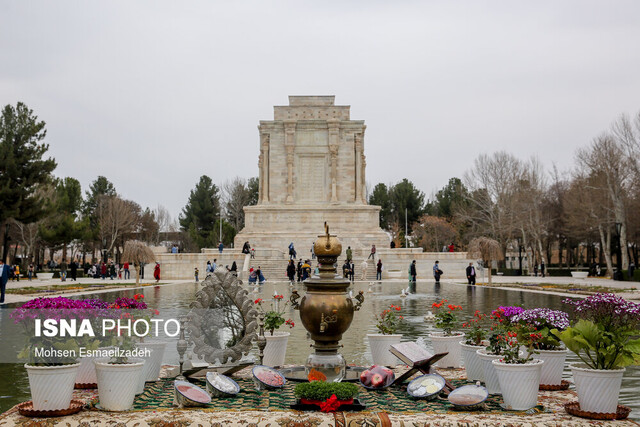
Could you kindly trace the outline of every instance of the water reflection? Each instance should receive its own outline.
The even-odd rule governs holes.
[[[401,306],[407,322],[399,331],[405,340],[415,340],[426,335],[435,328],[433,324],[425,321],[423,317],[434,302],[445,299],[454,304],[462,306],[464,318],[471,318],[476,309],[486,313],[500,305],[522,305],[527,308],[546,307],[553,309],[564,309],[561,296],[443,283],[439,285],[432,283],[417,282],[416,293],[403,298],[399,295],[408,287],[407,282],[376,282],[371,287],[372,293],[367,292],[370,283],[355,283],[351,288],[356,295],[359,290],[364,291],[365,301],[361,310],[355,314],[351,327],[344,335],[341,342],[344,346],[341,351],[348,363],[360,365],[369,365],[371,360],[366,333],[376,333],[374,315],[381,312],[392,304]],[[194,283],[144,288],[145,301],[150,307],[159,309],[162,318],[174,318],[186,313],[200,285]],[[18,402],[29,399],[28,382],[23,368],[19,365],[0,365],[0,411],[5,411]],[[640,384],[640,368],[631,366],[624,375],[620,402],[633,408],[632,417],[637,419],[640,415],[640,404],[637,394]],[[303,364],[311,350],[312,341],[308,339],[305,329],[298,324],[291,332],[288,348],[286,363]],[[264,285],[248,287],[253,297],[269,301],[275,290],[280,294],[289,295],[292,288],[303,294],[304,288],[300,283],[291,288],[287,282],[268,282]],[[141,290],[130,290],[99,294],[100,298],[111,301],[121,296],[131,296]],[[169,345],[165,354],[165,363],[177,364],[178,356],[175,345]],[[2,330],[3,346],[10,345],[17,349],[23,343],[16,343]],[[0,309],[0,325],[6,325],[10,310]],[[289,306],[285,315],[299,322],[299,314]],[[568,360],[573,363],[579,360],[570,353]],[[565,369],[565,376],[570,377],[569,369]],[[174,343],[176,339],[167,339]],[[259,292],[253,293],[254,287]]]

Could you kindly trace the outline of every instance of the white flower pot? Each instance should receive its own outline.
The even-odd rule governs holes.
[[[492,363],[493,360],[501,359],[504,356],[487,353],[486,349],[480,349],[476,351],[478,356],[482,362],[483,366],[484,378],[485,386],[490,394],[501,394],[500,384],[494,367]]]
[[[545,385],[560,385],[562,381],[562,376],[564,369],[565,360],[568,353],[568,349],[563,349],[561,350],[537,350],[539,354],[534,354],[534,358],[539,359],[544,361],[541,372],[540,384]]]
[[[143,371],[144,381],[155,381],[158,379],[162,365],[162,362],[167,342],[144,342],[142,343],[137,343],[135,347],[143,349],[148,349],[150,353],[149,357],[142,357],[145,361],[144,369]]]
[[[523,364],[510,364],[497,360],[491,361],[494,367],[498,378],[504,402],[506,409],[515,410],[527,410],[537,405],[538,392],[539,388],[541,371],[544,361],[537,359],[533,360]]]
[[[445,368],[461,368],[461,348],[459,342],[464,337],[464,333],[459,332],[455,332],[455,335],[450,336],[446,336],[442,333],[433,333],[428,335],[432,342],[434,351],[434,354],[448,352],[449,354],[436,362],[434,366]]]
[[[588,368],[585,364],[574,364],[570,365],[578,396],[579,404],[582,411],[601,413],[615,413],[617,410],[618,399],[621,386],[622,377],[625,371],[625,368],[610,370],[597,370]]]
[[[77,384],[97,384],[97,379],[95,369],[93,361],[95,357],[81,357],[79,360],[79,366],[76,377],[75,382]]]
[[[273,336],[269,333],[265,333],[266,343],[264,351],[263,365],[272,367],[279,366],[283,366],[284,364],[286,354],[288,339],[291,333],[285,332],[274,332]]]
[[[389,351],[391,345],[400,343],[402,336],[401,334],[392,334],[388,335],[380,334],[367,334],[371,352],[373,364],[383,366],[395,366],[399,363],[399,359]]]
[[[130,359],[130,363],[122,364],[114,364],[108,363],[110,358],[101,358],[94,361],[97,377],[98,391],[101,408],[108,411],[124,411],[132,408],[135,395],[141,381],[144,364],[144,360],[140,359]]]
[[[24,365],[28,373],[29,382],[34,410],[60,410],[69,408],[71,400],[78,368],[80,364],[76,363],[71,365],[49,366],[34,366],[26,364]]]
[[[477,350],[485,348],[482,346],[478,346],[465,344],[464,341],[460,341],[459,343],[463,361],[466,372],[467,379],[475,381],[478,380],[484,382],[484,368],[482,360],[477,356]]]

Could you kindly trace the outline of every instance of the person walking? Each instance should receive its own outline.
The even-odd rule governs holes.
[[[475,267],[474,267],[472,262],[470,262],[468,267],[466,269],[466,275],[468,280],[468,284],[471,285],[475,285],[476,283],[476,272]]]
[[[77,281],[77,275],[78,265],[74,258],[71,263],[70,266],[71,278],[73,281]]]
[[[379,258],[376,267],[376,280],[380,281],[382,277],[382,273],[383,265],[381,260]]]
[[[196,266],[194,269],[195,282],[198,283],[199,281],[199,270]]]
[[[130,264],[126,260],[125,263],[123,264],[124,272],[124,279],[126,280],[130,279]]]
[[[433,274],[435,279],[435,283],[439,285],[440,283],[440,278],[443,273],[443,272],[439,267],[439,262],[437,259],[433,267]]]
[[[212,273],[213,271],[212,267],[211,262],[209,259],[207,262],[206,268],[205,270],[206,274]]]
[[[222,253],[224,248],[224,246],[222,242],[220,240],[218,247],[219,253]]]
[[[33,263],[30,263],[28,267],[28,280],[31,281],[33,277],[35,268]]]
[[[295,249],[294,244],[292,241],[288,247],[288,248],[290,259],[296,259],[296,254],[297,256]]]
[[[361,264],[361,270],[362,274],[361,276],[361,280],[366,280],[366,275],[368,264],[367,260],[363,260],[363,261]]]
[[[14,267],[14,275],[13,279],[19,282],[20,278],[20,267],[17,263]]]
[[[105,262],[104,261],[101,263],[100,270],[101,278],[103,281],[106,277],[107,271],[107,267]]]
[[[411,264],[409,269],[410,283],[410,290],[411,294],[416,292],[417,272],[416,264],[416,260],[413,260]]]
[[[368,258],[367,259],[373,258],[374,259],[375,259],[376,249],[375,244],[373,244],[371,248],[370,254]]]
[[[540,268],[540,272],[542,277],[544,278],[545,276],[545,266],[544,259],[541,260]]]
[[[297,271],[297,282],[301,282],[302,274],[302,264],[303,266],[302,260],[299,260],[297,266],[296,273]]]
[[[66,281],[68,266],[66,259],[63,258],[63,259],[60,265],[60,278],[62,282]]]
[[[291,285],[293,285],[295,278],[296,271],[296,267],[293,261],[293,260],[290,259],[287,266],[286,270],[286,274]]]
[[[155,279],[157,284],[160,280],[161,275],[160,277],[161,270],[160,265],[157,261],[156,264],[154,268],[154,272],[153,274]]]
[[[345,262],[342,267],[343,277],[346,279],[350,278],[349,277],[349,269],[350,267],[348,261],[345,261]]]
[[[250,259],[255,259],[255,248],[251,248],[250,251]]]
[[[349,245],[346,251],[347,263],[351,263],[352,259],[352,250]]]
[[[114,263],[112,261],[109,266],[109,272],[110,280],[114,280],[116,277],[116,267]]]
[[[211,265],[211,271],[214,272],[216,270],[217,266],[217,259],[214,259],[212,264]]]
[[[9,266],[5,264],[3,260],[0,257],[0,303],[4,303],[5,297],[6,286],[9,279]]]
[[[355,281],[355,265],[352,260],[349,265],[349,269],[350,279],[353,284]]]

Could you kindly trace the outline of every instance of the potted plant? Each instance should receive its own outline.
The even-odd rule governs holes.
[[[95,359],[94,361],[97,377],[98,391],[101,409],[111,411],[123,411],[131,409],[135,396],[144,382],[143,371],[145,359],[133,357],[141,352],[135,346],[133,336],[126,334],[116,334],[117,346],[110,350],[109,357]],[[138,310],[147,310],[146,304],[131,298],[119,298],[113,303],[109,304],[110,316],[125,321],[131,321],[142,316]]]
[[[399,306],[391,305],[375,317],[378,334],[367,334],[368,339],[370,346],[372,358],[375,365],[390,366],[395,366],[399,360],[389,350],[391,345],[400,343],[403,334],[396,334],[397,329],[400,324],[404,322],[404,317],[398,313],[402,310]]]
[[[290,332],[274,332],[284,325],[294,328],[295,324],[292,319],[285,320],[284,315],[288,302],[280,309],[280,303],[285,296],[274,293],[273,299],[270,310],[265,311],[262,305],[263,301],[260,297],[253,302],[257,305],[259,311],[264,317],[264,329],[270,333],[265,335],[266,341],[264,352],[263,364],[271,367],[284,365],[288,340]]]
[[[145,363],[143,371],[143,375],[144,379],[142,383],[142,391],[139,387],[138,391],[141,393],[144,388],[144,382],[156,381],[158,379],[167,342],[153,342],[145,341],[145,337],[140,337],[140,342],[135,344],[136,348],[146,349],[147,356],[143,356]],[[159,315],[159,310],[149,308],[144,302],[144,294],[134,294],[134,300],[139,303],[138,309],[134,311],[136,319],[134,320],[142,319],[149,321],[155,316]]]
[[[492,362],[497,375],[505,407],[512,410],[526,410],[536,406],[540,381],[541,368],[544,363],[541,359],[531,359],[535,353],[534,344],[541,340],[542,335],[531,328],[520,324],[515,331],[509,331],[504,338],[506,345],[503,351],[503,357]],[[525,345],[529,351],[524,356],[520,350],[521,345]]]
[[[310,404],[318,406],[322,412],[335,412],[340,406],[345,405],[352,404],[355,398],[358,394],[358,386],[352,383],[342,382],[338,383],[332,382],[312,381],[297,384],[294,390],[295,396],[299,398],[301,404]]]
[[[468,380],[475,380],[484,381],[484,369],[482,360],[477,356],[477,350],[482,349],[488,344],[486,340],[488,335],[487,326],[485,325],[486,315],[476,310],[473,317],[461,326],[466,329],[464,340],[459,342],[466,372]]]
[[[488,336],[488,345],[483,349],[478,349],[476,353],[479,359],[482,361],[485,386],[490,394],[501,394],[498,378],[494,367],[492,361],[501,358],[506,347],[506,343],[504,336],[510,331],[511,327],[510,318],[516,310],[514,310],[510,307],[499,307],[488,316],[492,323]]]
[[[640,304],[634,303],[610,293],[606,294],[598,293],[579,301],[565,300],[565,302],[574,306],[576,321],[564,331],[558,333],[565,345],[580,358],[583,363],[572,364],[571,368],[578,396],[581,411],[600,413],[615,413],[623,374],[626,366],[640,364],[640,341],[637,337],[640,333]]]
[[[12,312],[10,316],[16,324],[22,324],[25,329],[26,344],[17,357],[28,361],[25,365],[28,375],[33,405],[34,410],[61,410],[69,408],[79,364],[76,360],[80,346],[77,339],[58,333],[50,335],[36,331],[40,322],[47,319],[76,321],[82,319],[86,311],[90,311],[91,307],[81,300],[72,300],[62,297],[55,298],[40,298],[28,301]]]
[[[562,375],[568,350],[562,347],[560,339],[557,334],[569,327],[568,313],[562,311],[545,308],[535,308],[525,310],[511,318],[512,322],[521,324],[531,328],[541,334],[541,339],[533,343],[533,347],[536,351],[536,358],[544,361],[541,372],[540,385],[561,385],[562,381]]]
[[[448,352],[449,354],[437,362],[435,366],[442,367],[461,368],[461,350],[459,342],[466,335],[462,332],[453,330],[459,325],[459,320],[457,316],[457,312],[462,310],[460,305],[447,304],[447,299],[442,301],[433,303],[432,308],[436,311],[435,315],[435,323],[436,327],[441,328],[443,332],[437,332],[429,334],[434,350],[435,354]]]

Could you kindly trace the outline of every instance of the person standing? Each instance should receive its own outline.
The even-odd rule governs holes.
[[[217,266],[217,259],[214,259],[212,264],[211,265],[211,271],[214,272],[216,270]]]
[[[101,264],[100,270],[101,278],[104,280],[106,277],[107,271],[107,267],[105,262],[103,261]]]
[[[128,262],[129,261],[125,261],[123,265],[124,271],[124,279],[126,280],[130,279],[130,266]]]
[[[17,264],[15,264],[14,267],[14,274],[13,279],[19,282],[20,278],[20,266]]]
[[[363,260],[363,261],[361,264],[361,271],[362,273],[361,280],[366,280],[366,275],[368,264],[367,260]]]
[[[417,279],[417,275],[416,260],[413,260],[410,266],[409,272],[410,278],[410,284],[413,290],[414,293],[415,291],[416,283]]]
[[[346,251],[347,263],[349,263],[350,264],[352,260],[352,251],[349,245]]]
[[[154,268],[154,278],[156,279],[156,283],[158,283],[160,280],[160,274],[161,272],[160,265],[157,261],[156,264]]]
[[[33,263],[30,263],[28,267],[28,280],[31,281],[33,277],[35,268]]]
[[[373,244],[371,248],[370,254],[368,258],[367,259],[373,258],[374,259],[375,259],[376,249],[375,244]]]
[[[109,266],[109,272],[110,280],[114,280],[117,276],[116,273],[116,267],[114,263],[112,261]]]
[[[439,262],[437,259],[433,267],[433,274],[435,279],[435,283],[439,285],[440,283],[440,278],[443,273],[443,272],[439,267]]]
[[[448,252],[454,252],[455,248],[454,244],[452,242],[448,247]]]
[[[74,258],[70,264],[71,278],[73,281],[77,281],[77,275],[78,265]]]
[[[345,261],[345,262],[342,267],[343,277],[348,280],[349,278],[349,269],[350,267],[348,261]]]
[[[212,265],[211,267],[211,262],[212,261],[208,260],[206,266],[205,272],[208,274],[213,272]]]
[[[198,283],[199,281],[199,270],[196,266],[194,270],[195,282]]]
[[[294,244],[292,241],[288,247],[290,259],[296,259],[296,254],[297,256],[295,249]]]
[[[302,260],[299,260],[297,266],[296,273],[297,271],[297,282],[301,282],[302,274]]]
[[[380,281],[382,276],[382,270],[383,266],[381,261],[379,258],[378,261],[376,268],[376,280]]]
[[[295,279],[296,270],[296,266],[294,264],[293,260],[290,259],[288,264],[287,266],[286,273],[289,281],[292,286]]]
[[[219,253],[222,253],[223,251],[224,246],[222,242],[220,240],[218,247]]]
[[[469,265],[466,269],[466,275],[468,280],[468,284],[471,285],[475,285],[476,283],[476,273],[475,268],[473,265],[473,263],[469,263]]]
[[[5,297],[6,286],[9,279],[9,266],[5,264],[3,260],[0,257],[0,303],[4,303]]]
[[[314,247],[315,246],[315,242],[313,242],[310,250],[311,254],[312,260],[316,258]]]
[[[230,271],[233,276],[237,277],[237,266],[236,261],[233,261],[232,265],[229,271]]]
[[[66,259],[63,258],[63,259],[60,265],[60,278],[62,282],[66,281],[68,266]]]
[[[351,282],[354,283],[355,281],[355,265],[352,260],[349,265],[350,277]]]
[[[541,260],[540,268],[540,272],[542,277],[544,278],[545,276],[545,266],[544,259]]]

